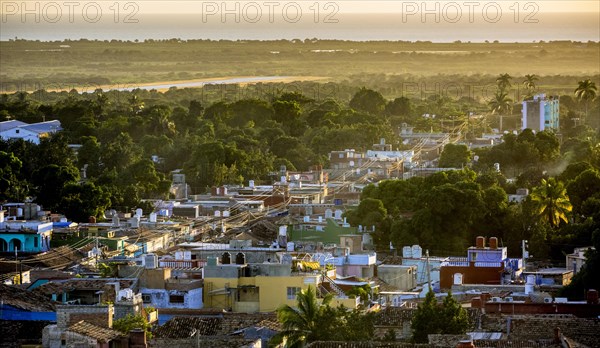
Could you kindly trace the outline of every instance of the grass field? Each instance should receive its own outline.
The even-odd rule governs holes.
[[[553,77],[559,76],[594,77],[600,73],[600,43],[594,42],[483,43],[373,42],[327,41],[286,41],[181,41],[175,39],[164,41],[129,42],[113,41],[81,41],[45,42],[20,40],[0,42],[0,67],[1,93],[21,90],[54,89],[62,84],[79,85],[107,85],[119,83],[147,83],[241,76],[312,76],[325,77],[330,81],[351,81],[362,82],[404,75],[428,77],[452,75],[471,77],[508,73],[516,77],[531,74]],[[573,83],[555,79],[546,83],[557,87]]]

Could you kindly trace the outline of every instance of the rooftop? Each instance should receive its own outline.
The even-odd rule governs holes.
[[[51,312],[55,311],[55,303],[49,300],[43,295],[25,290],[17,287],[0,284],[0,299],[2,300],[3,304],[23,310],[35,312]]]
[[[64,281],[52,281],[42,285],[31,292],[36,293],[48,295],[57,294],[77,290],[102,290],[107,283],[119,282],[120,286],[120,289],[131,288],[135,283],[137,279],[126,279],[104,278],[100,279],[84,278],[74,278]]]
[[[105,343],[115,339],[124,336],[119,332],[112,329],[100,327],[82,320],[70,326],[67,330],[68,332],[72,332],[95,339],[96,341]]]

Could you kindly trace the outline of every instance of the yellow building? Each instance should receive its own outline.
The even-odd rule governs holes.
[[[273,312],[282,304],[296,306],[296,295],[302,290],[312,286],[319,290],[323,277],[319,272],[309,273],[293,273],[289,264],[270,263],[256,264],[216,264],[214,259],[204,269],[204,307],[208,308],[230,310],[234,312]],[[351,299],[344,296],[336,296],[332,302],[332,306],[344,305],[345,307],[353,309],[357,307],[360,299]]]

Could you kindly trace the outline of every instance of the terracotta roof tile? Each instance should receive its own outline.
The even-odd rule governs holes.
[[[99,342],[105,343],[115,339],[123,336],[120,332],[107,328],[100,327],[87,322],[82,320],[70,326],[66,331],[72,332],[95,339]]]
[[[156,329],[154,333],[157,338],[185,338],[194,337],[199,331],[201,336],[210,336],[215,335],[221,326],[222,318],[209,318],[187,317],[174,317],[161,326]]]
[[[0,297],[4,304],[27,311],[31,311],[50,312],[55,311],[55,302],[49,301],[47,297],[39,294],[16,287],[0,284]]]

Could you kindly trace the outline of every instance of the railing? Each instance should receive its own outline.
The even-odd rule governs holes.
[[[337,297],[342,298],[348,298],[344,291],[338,286],[335,283],[330,277],[329,278],[325,272],[323,274],[323,278],[329,282],[330,286],[335,293],[336,293]]]
[[[204,267],[206,265],[206,261],[204,260],[160,260],[159,263],[160,267],[167,268],[184,269],[188,269]]]
[[[480,261],[478,262],[474,262],[472,263],[474,267],[493,267],[497,268],[499,267],[503,267],[503,263],[501,262],[484,261]],[[449,266],[452,267],[469,267],[471,263],[467,261],[444,261],[446,262],[442,262],[440,266],[443,267]]]

